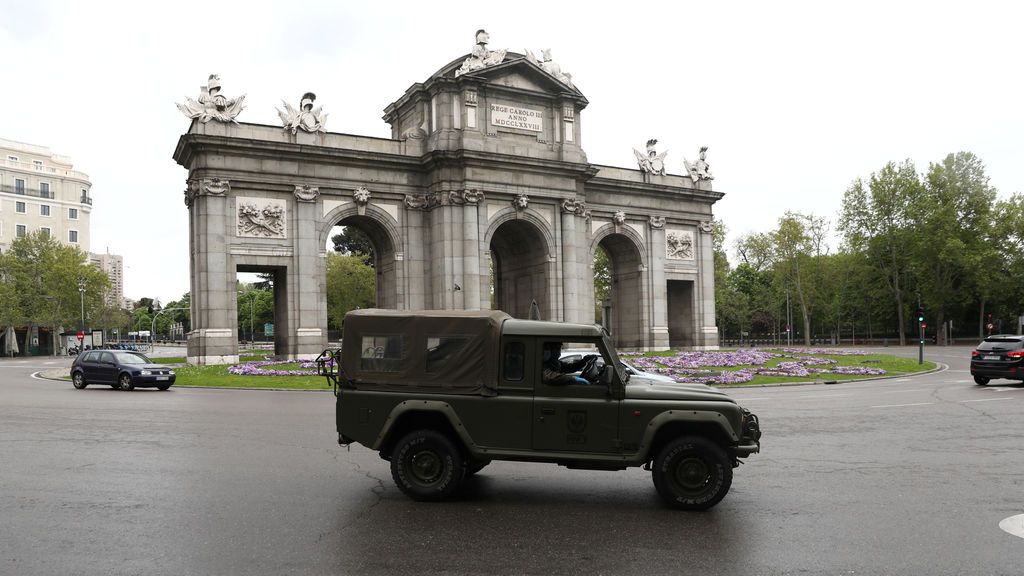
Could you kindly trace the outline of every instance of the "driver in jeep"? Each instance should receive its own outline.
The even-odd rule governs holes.
[[[588,380],[580,376],[575,376],[571,374],[580,371],[597,355],[589,355],[573,362],[564,362],[560,359],[561,353],[561,342],[545,342],[543,346],[543,370],[542,374],[544,383],[550,385],[581,384],[591,384]]]

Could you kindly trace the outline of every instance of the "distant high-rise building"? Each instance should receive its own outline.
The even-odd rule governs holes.
[[[78,247],[88,254],[90,245],[91,184],[87,174],[73,170],[71,158],[54,154],[47,147],[13,141],[0,138],[0,251],[6,251],[15,238],[37,231],[43,231],[63,243]]]
[[[89,253],[89,261],[98,268],[106,273],[110,281],[110,290],[105,296],[105,303],[110,307],[115,307],[124,308],[123,269],[123,257],[119,255],[113,255],[108,252],[104,254],[99,254]]]

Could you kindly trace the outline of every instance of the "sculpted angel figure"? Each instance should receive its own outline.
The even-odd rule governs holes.
[[[186,97],[184,104],[175,103],[179,110],[189,118],[198,118],[200,122],[205,123],[212,119],[224,122],[233,122],[237,123],[236,118],[244,107],[245,94],[236,99],[229,99],[220,93],[221,87],[219,75],[211,73],[206,87],[201,88],[201,92],[197,100]]]
[[[285,130],[289,130],[295,135],[299,129],[312,133],[325,131],[326,114],[322,112],[322,107],[314,107],[316,96],[313,92],[306,92],[300,100],[300,109],[297,110],[282,100],[286,111],[277,110]]]
[[[666,151],[658,155],[655,148],[657,143],[657,139],[651,139],[647,141],[646,147],[647,155],[634,148],[634,152],[638,162],[639,168],[644,172],[659,175],[666,175],[664,159],[668,152]]]

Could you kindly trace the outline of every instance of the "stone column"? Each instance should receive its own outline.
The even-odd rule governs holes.
[[[648,249],[650,273],[650,291],[651,297],[649,310],[650,320],[650,335],[649,342],[653,350],[666,350],[670,348],[669,340],[667,294],[667,286],[665,274],[666,249],[665,240],[665,228],[666,219],[661,216],[651,216],[649,220],[649,230]]]
[[[463,245],[463,280],[461,286],[464,293],[464,310],[478,310],[484,308],[482,296],[481,264],[483,255],[480,244],[480,230],[479,215],[480,203],[484,195],[474,189],[452,192],[452,198],[464,202],[462,235]]]
[[[238,362],[235,270],[229,268],[226,233],[235,228],[230,182],[217,178],[194,178],[187,181],[185,201],[189,208],[191,295],[191,330],[188,334],[187,358],[190,363],[201,365],[211,364],[234,363]]]
[[[579,282],[585,281],[586,275],[580,273],[580,264],[578,256],[576,221],[577,217],[574,211],[563,203],[561,214],[561,260],[562,268],[561,272],[564,322],[584,322],[580,315],[579,288]]]
[[[288,272],[289,300],[288,342],[287,351],[290,360],[313,360],[326,346],[326,326],[320,323],[321,317],[325,315],[326,302],[322,301],[319,286],[322,262],[319,256],[324,248],[318,245],[318,210],[320,193],[318,187],[296,184],[294,192],[294,211],[290,233],[293,252],[291,268]]]
[[[698,345],[707,348],[718,348],[719,342],[715,311],[715,285],[713,243],[713,224],[709,221],[700,222],[698,237],[700,259],[699,264],[699,275],[697,300],[699,304],[698,312],[695,316]]]

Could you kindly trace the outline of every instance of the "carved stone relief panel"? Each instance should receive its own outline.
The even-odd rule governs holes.
[[[666,258],[672,260],[694,260],[694,233],[690,230],[670,229],[666,231]]]
[[[283,200],[264,198],[252,198],[236,197],[237,223],[236,233],[237,237],[259,238],[277,238],[282,239],[287,237],[286,224],[286,206]]]

